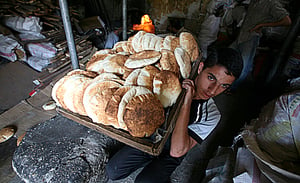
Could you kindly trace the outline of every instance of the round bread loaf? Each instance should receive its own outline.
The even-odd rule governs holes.
[[[140,52],[129,56],[130,57],[126,60],[125,65],[128,68],[139,68],[156,63],[161,57],[161,53],[157,51],[151,50],[145,50]]]
[[[161,51],[161,56],[162,54],[160,61],[160,65],[162,69],[163,70],[167,70],[175,73],[175,75],[179,76],[180,72],[180,69],[175,57],[174,52],[173,52],[169,50],[164,49],[162,50]]]
[[[136,69],[132,71],[128,76],[125,81],[124,86],[135,86],[139,85],[137,83],[138,77],[142,69]]]
[[[176,101],[178,97],[182,90],[181,85],[181,84],[178,78],[173,72],[169,71],[161,71],[161,72],[155,75],[153,82],[153,93],[157,95],[157,97],[163,106],[165,108],[173,105]]]
[[[111,54],[96,54],[98,55],[93,55],[90,60],[86,63],[85,68],[88,72],[89,71],[94,70],[92,69],[96,66],[93,65],[100,61],[102,61]]]
[[[71,76],[68,76],[67,75],[63,77],[58,80],[54,85],[51,92],[52,99],[55,101],[57,106],[62,107],[63,107],[62,103],[63,101],[62,96],[60,94],[62,89],[61,88],[63,87],[60,87],[64,85],[62,84]]]
[[[15,129],[11,127],[5,127],[1,129],[0,132],[0,143],[4,142],[11,138],[15,133]]]
[[[154,38],[155,40],[156,35],[151,33],[147,33],[143,35],[142,40],[142,50],[154,50],[154,44],[151,48],[150,43]]]
[[[125,108],[127,104],[133,97],[145,94],[152,93],[151,91],[144,87],[140,86],[132,86],[132,88],[126,92],[122,98],[120,104],[119,102],[118,115],[118,120],[120,128],[127,128],[124,122],[123,118],[125,110]]]
[[[118,54],[113,54],[115,55],[110,55],[105,58],[104,60],[98,61],[89,66],[88,70],[93,71],[98,73],[102,73],[106,72],[113,73],[121,74],[121,75],[125,73],[125,68],[124,64],[128,57],[129,56]]]
[[[113,50],[116,50],[117,54],[119,52],[128,52],[127,45],[127,41],[120,41],[114,44],[116,45],[113,46]]]
[[[111,98],[107,104],[105,111],[107,116],[107,118],[111,125],[115,127],[116,128],[120,128],[124,130],[127,130],[127,127],[123,125],[120,126],[118,120],[118,113],[119,105],[123,96],[124,96],[126,92],[130,90],[133,87],[131,86],[123,86],[119,88],[113,93],[113,94]]]
[[[74,75],[82,75],[86,77],[93,78],[94,78],[99,75],[97,74],[99,73],[91,71],[87,71],[80,69],[75,69],[71,71],[66,74],[67,75],[69,76]]]
[[[78,105],[78,103],[75,104],[75,99],[76,100],[80,100],[82,101],[82,99],[80,99],[80,95],[81,96],[83,96],[83,88],[84,90],[82,83],[88,82],[92,80],[91,78],[86,77],[82,75],[73,75],[71,76],[70,76],[66,82],[65,82],[63,87],[65,88],[63,95],[63,101],[66,106],[67,109],[75,113],[77,113],[79,112],[75,110],[75,105]],[[79,98],[77,98],[75,97],[79,97]],[[80,102],[78,101],[76,101],[76,102]]]
[[[182,48],[181,47],[177,47],[174,52],[176,60],[179,66],[181,75],[184,79],[188,78],[190,76],[191,68],[191,64],[190,57],[186,51]]]
[[[162,49],[166,49],[174,52],[175,49],[180,45],[179,42],[179,37],[174,36],[170,35],[169,35],[165,37],[163,43]]]
[[[144,31],[140,31],[138,32],[133,36],[132,41],[132,46],[135,52],[143,51],[142,50],[142,40],[143,40],[142,38],[145,33],[146,35],[146,32]]]
[[[136,137],[148,137],[154,133],[157,128],[164,122],[165,118],[164,114],[164,110],[161,104],[157,98],[151,93],[140,95],[139,95],[132,98],[128,103],[125,108],[124,115],[124,123],[126,124],[128,132],[133,136]]]
[[[94,72],[86,71],[80,69],[76,69],[67,73],[66,75],[56,82],[52,89],[52,93],[51,94],[53,99],[56,103],[59,106],[65,109],[69,110],[73,112],[77,112],[74,107],[73,99],[74,95],[74,93],[83,91],[79,88],[75,89],[78,85],[81,85],[81,83],[91,79],[98,75],[98,74]]]
[[[83,103],[83,99],[84,93],[87,87],[93,79],[87,79],[87,80],[81,83],[74,89],[75,91],[73,95],[73,101],[74,111],[77,113],[81,115],[87,116],[87,114]]]
[[[195,39],[191,33],[187,32],[181,32],[179,36],[179,41],[180,45],[189,55],[191,59],[191,61],[195,61],[198,58],[199,54],[199,49],[197,41]]]
[[[154,66],[150,65],[149,65],[145,67],[141,69],[141,70],[137,78],[137,84],[138,86],[142,86],[148,88],[151,92],[153,89],[153,79],[156,74],[160,72],[160,70]]]
[[[84,93],[83,99],[83,103],[87,114],[92,120],[92,121],[96,123],[100,123],[106,125],[110,125],[110,124],[105,113],[105,109],[108,102],[111,98],[114,92],[121,86],[119,83],[112,81],[94,81],[96,82],[91,82],[89,86],[86,89]]]

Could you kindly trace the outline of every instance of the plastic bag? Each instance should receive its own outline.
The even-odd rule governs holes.
[[[23,48],[16,40],[9,36],[5,36],[1,34],[0,35],[0,56],[5,58],[9,60],[14,62],[14,61],[18,60],[25,61],[26,59],[26,54]]]
[[[4,24],[9,27],[18,32],[23,33],[27,33],[31,32],[34,33],[41,32],[42,28],[39,22],[39,18],[37,17],[33,17],[33,16],[31,17],[24,17],[26,18],[20,17],[8,17],[4,18]]]

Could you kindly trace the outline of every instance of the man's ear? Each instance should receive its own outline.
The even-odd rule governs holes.
[[[203,70],[204,64],[205,63],[201,62],[200,61],[198,69],[198,73],[199,75],[202,70]]]

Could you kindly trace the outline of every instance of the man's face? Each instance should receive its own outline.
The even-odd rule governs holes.
[[[217,65],[214,66],[209,68],[204,68],[206,69],[202,70],[203,65],[200,65],[198,71],[198,75],[195,80],[195,87],[196,91],[195,94],[194,99],[201,99],[206,100],[217,95],[221,93],[231,86],[231,85],[235,79],[235,77],[231,75],[226,74],[227,70],[225,67]]]

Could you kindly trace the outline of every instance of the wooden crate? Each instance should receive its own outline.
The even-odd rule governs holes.
[[[131,136],[128,132],[123,130],[117,129],[111,126],[94,123],[89,117],[80,115],[58,107],[57,109],[58,113],[59,113],[66,117],[87,127],[97,131],[119,141],[142,151],[156,156],[160,154],[166,142],[174,128],[181,105],[184,99],[185,93],[184,89],[179,96],[175,104],[172,106],[166,109],[166,120],[162,125],[151,137],[147,138],[143,138],[135,137]],[[198,66],[200,62],[200,59],[197,59],[193,64],[192,68],[191,77],[189,78],[193,79],[197,74]]]

